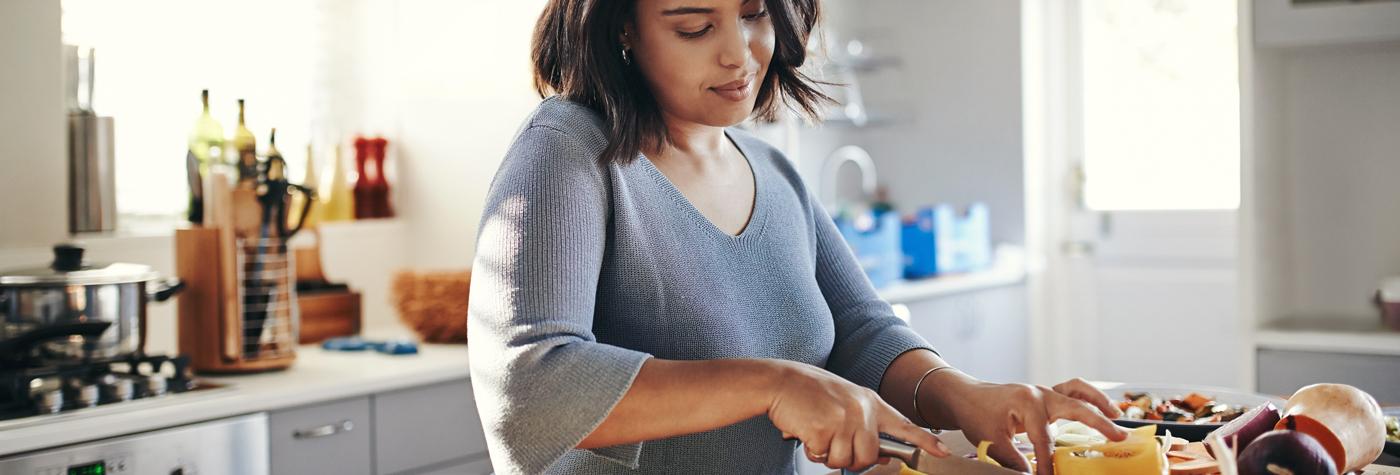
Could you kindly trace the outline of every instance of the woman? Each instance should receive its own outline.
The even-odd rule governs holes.
[[[994,456],[1006,466],[1029,469],[1009,443],[1014,433],[1028,432],[1040,460],[1051,460],[1047,423],[1058,418],[1081,420],[1117,440],[1127,435],[1103,416],[1119,414],[1104,395],[1079,379],[1053,387],[985,383],[952,368],[880,300],[827,215],[780,151],[733,127],[749,117],[772,118],[784,104],[812,114],[825,99],[797,69],[805,61],[805,45],[818,17],[817,0],[550,0],[536,28],[533,52],[537,88],[546,98],[520,131],[491,186],[479,233],[469,317],[473,385],[494,466],[501,473],[793,473],[796,453],[832,468],[865,468],[878,461],[878,434],[887,433],[939,456],[947,451],[926,428],[960,428],[973,440],[992,440]]]

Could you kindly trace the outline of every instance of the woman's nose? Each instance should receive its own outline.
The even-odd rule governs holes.
[[[752,56],[749,46],[749,42],[751,35],[750,29],[740,20],[736,28],[733,29],[734,34],[726,35],[726,39],[723,43],[719,59],[722,66],[729,68],[741,68],[745,66]]]

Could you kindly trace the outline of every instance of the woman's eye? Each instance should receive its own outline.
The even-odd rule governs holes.
[[[744,19],[748,21],[755,21],[759,20],[768,16],[769,12],[765,9],[756,13],[748,15],[743,16]]]
[[[690,39],[698,38],[704,35],[710,31],[713,27],[713,25],[708,25],[700,30],[694,31],[678,31],[679,36],[683,38]]]

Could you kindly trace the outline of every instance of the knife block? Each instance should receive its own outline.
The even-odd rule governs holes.
[[[179,316],[178,335],[179,352],[189,356],[193,370],[203,373],[248,373],[285,369],[294,362],[299,326],[299,312],[296,303],[293,259],[285,246],[273,239],[247,239],[236,237],[231,229],[211,227],[195,227],[175,231],[177,275],[186,283],[186,291],[179,297],[178,310]]]

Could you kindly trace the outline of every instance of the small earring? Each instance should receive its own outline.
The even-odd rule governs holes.
[[[626,48],[623,48],[621,52],[624,63],[630,65],[631,63],[628,51],[630,50]]]

